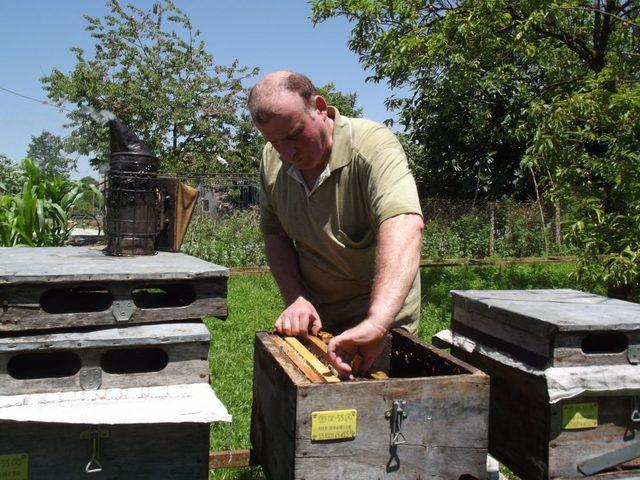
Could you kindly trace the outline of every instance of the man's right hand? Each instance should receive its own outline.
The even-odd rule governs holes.
[[[316,310],[311,303],[301,296],[299,296],[285,309],[276,321],[274,326],[278,333],[290,336],[299,336],[306,337],[310,331],[314,336],[322,329],[322,323]]]

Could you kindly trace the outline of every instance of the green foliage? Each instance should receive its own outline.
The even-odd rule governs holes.
[[[423,236],[423,256],[429,258],[483,258],[488,255],[489,233],[489,226],[486,220],[479,215],[468,214],[460,217],[444,227],[437,221],[426,221]]]
[[[354,92],[345,94],[339,91],[335,90],[335,83],[329,83],[318,88],[318,93],[324,97],[330,105],[336,107],[341,114],[352,118],[356,118],[362,116],[362,108],[356,106],[357,100],[357,93]]]
[[[22,163],[26,178],[21,190],[15,194],[6,194],[0,197],[0,245],[5,246],[25,245],[30,246],[62,246],[67,242],[71,229],[68,224],[69,212],[81,194],[79,188],[75,183],[61,177],[51,177],[37,167],[31,159],[27,158]]]
[[[78,224],[89,227],[97,227],[101,229],[101,223],[104,207],[104,198],[102,193],[99,188],[98,183],[93,177],[88,176],[81,179],[78,183],[82,194],[75,204],[72,213],[73,220]]]
[[[549,194],[560,201],[570,199],[573,203],[574,214],[568,223],[570,240],[581,246],[583,257],[579,265],[579,277],[586,278],[602,275],[610,288],[610,294],[630,298],[637,294],[640,281],[640,137],[640,83],[627,84],[608,71],[600,74],[585,89],[557,99],[550,105],[538,105],[535,114],[545,118],[538,128],[534,142],[528,151],[527,161],[552,173],[549,182]],[[611,92],[605,84],[611,85]]]
[[[0,195],[5,193],[10,194],[15,193],[19,191],[24,180],[24,173],[21,167],[12,163],[12,161],[5,155],[0,154]]]
[[[47,131],[43,131],[39,136],[32,136],[27,152],[27,157],[33,160],[34,164],[48,176],[55,176],[68,177],[72,169],[75,170],[77,162],[73,159],[66,156],[66,145],[62,138]]]
[[[638,251],[639,163],[640,31],[638,2],[615,0],[469,0],[458,2],[446,0],[411,1],[401,0],[313,0],[313,21],[344,15],[355,24],[349,46],[359,54],[364,67],[372,69],[374,81],[387,80],[391,86],[410,88],[409,98],[390,98],[387,105],[401,109],[401,117],[427,166],[418,171],[422,183],[435,192],[495,198],[511,190],[521,194],[531,192],[523,180],[535,182],[554,199],[573,204],[569,235],[583,254],[582,277],[602,273],[609,286],[631,299],[640,281],[640,267]]]
[[[182,251],[186,253],[212,262],[230,267],[249,266],[262,266],[266,264],[262,234],[259,229],[258,213],[254,210],[239,210],[228,214],[216,221],[209,215],[202,213],[194,215],[182,245]]]
[[[102,18],[86,16],[87,30],[95,42],[92,55],[87,55],[82,48],[71,48],[76,56],[76,65],[68,74],[56,69],[42,79],[50,99],[60,105],[70,103],[76,105],[68,115],[73,132],[70,137],[70,148],[82,154],[98,156],[94,164],[104,162],[108,148],[107,128],[102,124],[103,110],[111,111],[140,136],[161,159],[161,168],[167,172],[214,171],[222,167],[214,160],[216,155],[222,156],[238,171],[253,167],[259,154],[259,146],[252,143],[257,137],[244,110],[245,92],[240,81],[257,73],[257,69],[249,71],[235,62],[229,66],[217,65],[188,17],[169,0],[156,1],[147,12],[131,4],[123,8],[118,0],[109,0],[107,4],[111,12]]]

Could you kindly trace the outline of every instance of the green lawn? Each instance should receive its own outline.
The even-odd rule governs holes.
[[[213,318],[205,320],[211,332],[210,366],[212,383],[217,395],[233,415],[232,426],[217,424],[211,428],[211,450],[245,449],[250,447],[249,435],[251,407],[253,339],[256,331],[269,330],[283,307],[277,287],[270,275],[255,276],[234,276],[230,278],[228,295],[229,317],[224,321]],[[569,276],[573,266],[567,265],[537,265],[533,266],[509,266],[502,271],[497,267],[446,267],[422,269],[423,302],[419,336],[428,341],[435,332],[448,327],[450,312],[449,291],[453,289],[513,289],[536,288],[580,288]],[[221,469],[211,473],[210,479],[226,479],[243,480],[264,478],[259,468],[249,469]]]

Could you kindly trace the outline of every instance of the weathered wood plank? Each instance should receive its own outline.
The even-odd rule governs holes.
[[[108,437],[100,440],[100,461],[103,472],[92,474],[97,478],[125,480],[151,479],[206,480],[208,475],[209,429],[208,424],[160,424],[101,426],[100,429],[108,432]],[[90,440],[81,438],[81,433],[90,429],[88,425],[49,424],[26,422],[2,422],[0,426],[0,455],[28,454],[29,480],[48,480],[52,479],[85,480],[89,477],[84,468],[90,460]]]
[[[570,366],[609,365],[629,365],[628,346],[635,345],[640,345],[640,332],[583,332],[579,333],[559,334],[554,338],[553,366],[563,367]],[[582,344],[586,340],[592,347],[583,352]]]
[[[41,333],[41,334],[0,337],[0,352],[17,352],[53,349],[58,350],[69,349],[126,346],[133,346],[203,342],[210,342],[210,333],[202,321],[177,323],[146,325],[139,325],[127,327],[118,327],[103,329],[74,330],[61,333]]]
[[[486,472],[486,460],[488,409],[488,379],[484,376],[466,375],[425,379],[392,379],[382,382],[371,381],[343,382],[327,388],[317,384],[302,388],[298,397],[296,444],[296,478],[339,478],[339,475],[325,476],[327,467],[321,468],[320,463],[330,465],[334,472],[341,471],[338,465],[351,463],[340,459],[350,458],[362,471],[356,478],[392,478],[415,479],[428,473],[431,478],[458,478],[467,473],[481,479]],[[338,410],[356,408],[358,417],[356,437],[352,440],[315,442],[310,439],[311,413],[315,411]],[[401,424],[406,443],[395,448],[395,458],[389,447],[390,423],[385,414],[395,399],[406,401],[405,410],[409,415]],[[387,472],[387,465],[400,464],[397,473]],[[444,451],[456,451],[455,458],[447,456]],[[484,455],[475,455],[476,450],[484,451]],[[315,468],[308,470],[311,461]]]
[[[0,285],[0,303],[4,304],[0,312],[0,332],[14,332],[32,330],[103,325],[126,325],[152,322],[175,321],[197,319],[207,316],[225,317],[227,313],[227,277],[218,277],[211,279],[177,281],[129,282],[117,282],[95,281],[82,284],[76,283],[54,284],[44,283],[38,284]],[[148,288],[163,289],[183,289],[193,296],[193,301],[182,306],[175,295],[168,294],[158,299],[158,307],[152,307],[153,301],[136,292]],[[64,305],[63,311],[53,310],[42,304],[44,298],[70,297],[70,293],[79,290],[89,293],[77,295],[77,300],[66,300],[71,305]],[[120,318],[115,312],[117,305],[113,302],[127,303],[131,311],[130,317]],[[92,296],[92,291],[99,292]]]
[[[209,333],[203,323],[187,324],[167,324],[52,334],[26,337],[9,337],[0,339],[0,394],[5,395],[59,391],[73,391],[82,390],[81,376],[90,370],[100,378],[98,388],[121,388],[141,386],[152,386],[202,382],[207,380],[209,373],[208,361]],[[70,353],[73,358],[65,358],[66,365],[59,365],[65,373],[59,373],[46,361],[53,353]],[[116,360],[110,362],[107,355]],[[124,359],[118,364],[118,357]]]
[[[453,304],[467,311],[477,313],[542,337],[548,337],[557,332],[594,331],[640,331],[640,304],[614,299],[570,289],[544,290],[451,290]]]
[[[106,256],[100,249],[87,247],[38,247],[32,248],[0,247],[0,284],[49,283],[59,283],[85,281],[128,281],[141,280],[145,281],[194,279],[228,277],[230,272],[227,268],[181,253],[159,252],[155,255],[143,256],[120,257]]]
[[[544,264],[573,263],[577,262],[578,256],[551,256],[549,257],[520,257],[494,258],[474,259],[462,258],[440,259],[421,259],[420,264],[421,268],[456,266],[500,266],[520,264]],[[241,267],[231,268],[231,275],[262,275],[270,273],[269,267],[265,266],[260,266],[256,267]]]
[[[551,356],[551,340],[547,337],[538,336],[528,331],[517,328],[490,317],[473,312],[469,312],[454,305],[452,319],[473,330],[494,338],[500,341],[500,345],[504,351],[508,351],[509,347],[530,351],[534,354],[541,356],[547,359]],[[484,344],[491,346],[496,346],[485,341]]]
[[[253,465],[251,458],[251,451],[247,449],[243,450],[215,451],[209,452],[209,469],[228,468],[238,468],[247,467]]]
[[[293,470],[296,400],[298,386],[310,383],[284,355],[271,339],[269,334],[258,332],[255,337],[254,350],[253,396],[250,438],[256,459],[269,479],[288,479],[293,477]]]

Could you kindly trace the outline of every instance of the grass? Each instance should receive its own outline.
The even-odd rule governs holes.
[[[228,295],[229,317],[224,321],[212,318],[205,320],[211,332],[210,364],[212,383],[217,395],[233,415],[233,423],[229,426],[221,424],[213,424],[210,445],[212,450],[245,449],[250,447],[249,435],[252,393],[253,343],[255,332],[272,329],[273,323],[283,308],[283,304],[275,282],[270,275],[254,276],[234,276],[230,278]],[[428,341],[437,332],[449,326],[450,310],[449,291],[453,289],[516,289],[539,288],[580,288],[569,275],[573,268],[571,265],[518,265],[505,267],[502,271],[499,267],[446,267],[423,269],[421,273],[423,298],[419,336]],[[220,469],[210,473],[209,480],[244,480],[265,478],[259,468],[246,469]],[[508,478],[517,479],[507,472]]]

